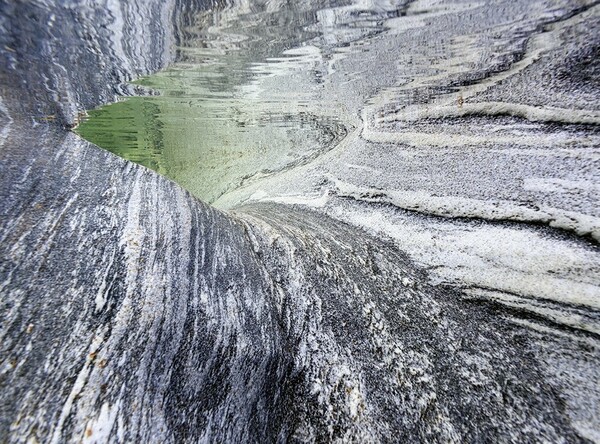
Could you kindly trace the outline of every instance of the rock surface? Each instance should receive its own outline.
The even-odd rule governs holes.
[[[18,442],[600,442],[600,316],[598,86],[599,6],[592,2],[414,2],[368,1],[349,4],[305,2],[319,10],[314,45],[321,55],[314,64],[323,74],[315,85],[298,74],[289,88],[317,89],[322,115],[336,112],[350,131],[338,146],[310,161],[244,184],[215,202],[228,212],[208,206],[162,176],[110,154],[67,131],[81,111],[113,100],[116,93],[133,92],[123,82],[163,67],[177,56],[171,50],[201,8],[223,16],[228,29],[240,29],[247,19],[257,26],[278,22],[281,2],[216,4],[128,0],[123,2],[0,2],[0,314],[0,441]],[[258,89],[268,94],[287,80],[266,75]],[[338,50],[326,55],[322,42],[334,42]]]

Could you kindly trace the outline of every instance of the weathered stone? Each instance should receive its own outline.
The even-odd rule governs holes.
[[[240,187],[220,199],[225,212],[202,203],[170,180],[107,152],[67,131],[82,110],[112,101],[126,80],[157,70],[174,59],[173,48],[203,3],[129,1],[124,2],[0,2],[0,404],[0,441],[5,442],[596,442],[600,441],[600,344],[598,228],[598,118],[597,32],[592,32],[600,14],[594,3],[488,2],[481,4],[420,2],[322,8],[319,22],[346,52],[327,77],[321,98],[324,104],[337,95],[349,112],[341,117],[351,130],[341,145],[309,162]],[[260,14],[234,2],[228,9],[232,21],[252,20],[263,27],[284,5],[257,5]],[[340,76],[358,72],[365,69],[356,88]],[[362,21],[377,24],[362,35]]]

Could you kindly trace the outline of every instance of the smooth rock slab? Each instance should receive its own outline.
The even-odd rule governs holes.
[[[3,164],[2,186],[1,301],[2,324],[1,337],[2,374],[1,439],[15,441],[34,439],[45,442],[83,439],[139,441],[234,440],[274,440],[282,431],[292,356],[287,352],[287,339],[279,325],[270,281],[250,245],[243,225],[190,197],[188,193],[150,171],[110,155],[70,134],[63,135],[44,128],[19,137],[19,146],[5,144],[20,169]]]
[[[560,297],[544,299],[484,287],[485,294],[437,283],[405,253],[400,240],[388,237],[385,226],[367,232],[338,219],[358,220],[365,207],[342,206],[355,196],[372,213],[390,203],[377,196],[337,188],[337,198],[317,211],[290,204],[253,203],[226,214],[200,202],[163,177],[104,152],[65,130],[83,108],[112,99],[117,83],[167,63],[169,37],[194,9],[176,2],[172,14],[152,3],[140,10],[132,0],[114,8],[105,22],[114,28],[89,40],[68,32],[89,29],[102,17],[103,5],[93,4],[88,15],[75,14],[76,4],[64,6],[59,36],[45,29],[38,35],[32,31],[49,24],[53,5],[17,4],[1,10],[2,64],[1,76],[0,157],[0,442],[330,442],[600,442],[598,312],[594,304],[569,303]],[[429,233],[444,232],[447,239],[466,232],[478,233],[474,224],[449,220],[438,226],[414,215]],[[579,284],[594,283],[594,267],[573,274]],[[494,273],[512,278],[519,274],[503,263]],[[99,84],[88,81],[98,70],[107,75]],[[155,40],[146,40],[156,23],[162,27]],[[119,22],[124,33],[115,41],[114,30]],[[535,227],[546,242],[548,227]],[[132,46],[123,45],[132,34],[139,37]],[[516,231],[503,230],[512,240],[520,239]],[[16,5],[30,13],[14,15]],[[525,225],[523,234],[538,233]],[[70,52],[46,51],[58,47]],[[588,244],[586,254],[597,252]]]

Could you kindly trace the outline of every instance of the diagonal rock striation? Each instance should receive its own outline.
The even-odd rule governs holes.
[[[280,2],[225,4],[196,1],[0,2],[0,436],[5,442],[600,442],[600,338],[597,188],[597,64],[594,59],[599,36],[588,29],[599,20],[595,2],[520,2],[502,6],[495,2],[308,2],[298,27]],[[167,178],[103,150],[69,131],[85,110],[114,100],[116,94],[154,94],[124,82],[160,69],[180,57],[174,47],[197,37],[192,26],[213,13],[218,35],[245,24],[309,30],[311,46],[291,55],[308,54],[320,76],[309,88],[299,72],[261,68],[269,74],[245,86],[258,97],[293,77],[298,89],[324,91],[311,119],[332,103],[339,107],[343,136],[330,148],[271,173],[246,179],[215,202],[225,211],[205,204]],[[547,89],[564,92],[559,112],[540,82],[555,72]],[[285,46],[284,39],[272,43],[277,52]]]

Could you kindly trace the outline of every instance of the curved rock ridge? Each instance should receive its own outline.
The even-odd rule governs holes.
[[[112,101],[122,82],[157,69],[176,58],[172,45],[194,36],[194,24],[208,13],[230,30],[250,19],[255,27],[285,22],[285,2],[131,2],[0,2],[0,370],[0,442],[600,442],[600,344],[597,165],[598,34],[589,31],[598,20],[598,6],[591,2],[478,2],[395,1],[328,2],[316,13],[310,52],[321,79],[313,84],[294,71],[274,72],[250,86],[254,95],[295,77],[295,88],[321,91],[319,109],[328,103],[351,131],[334,149],[293,167],[243,184],[215,202],[228,212],[204,204],[166,178],[107,152],[67,131],[82,110]]]
[[[425,442],[532,441],[584,441],[595,438],[594,426],[580,426],[595,415],[577,400],[596,392],[593,376],[597,370],[597,333],[555,322],[515,304],[509,310],[492,299],[471,298],[447,287],[428,285],[426,274],[391,242],[362,235],[353,227],[311,212],[301,213],[289,206],[256,206],[240,208],[239,216],[248,223],[252,239],[261,258],[282,294],[284,323],[298,338],[300,352],[296,358],[304,368],[303,401],[300,405],[295,438],[310,442],[350,441],[373,442],[421,441]],[[578,383],[563,385],[558,396],[556,381],[559,374]],[[597,311],[582,309],[586,315],[597,321]],[[569,348],[568,359],[558,358]],[[548,348],[559,351],[548,355]]]
[[[5,144],[18,168],[3,168],[2,195],[2,375],[1,432],[3,441],[128,441],[262,440],[273,440],[283,431],[291,366],[287,340],[279,325],[271,283],[251,247],[243,225],[192,198],[188,193],[149,171],[103,152],[74,136],[43,128],[18,137],[18,145]],[[38,154],[32,159],[31,148]]]
[[[174,59],[174,45],[178,27],[185,25],[186,9],[175,0],[159,1],[126,0],[122,1],[100,0],[96,1],[78,1],[2,2],[0,45],[0,75],[3,101],[14,109],[13,115],[29,119],[34,123],[56,122],[69,128],[75,126],[87,110],[115,100],[117,95],[152,93],[125,83],[135,78],[157,71]],[[196,11],[212,2],[196,2]]]
[[[304,205],[380,236],[391,237],[413,260],[429,269],[431,282],[450,284],[487,297],[501,290],[506,301],[514,297],[525,298],[535,305],[541,301],[597,306],[600,262],[597,253],[600,201],[598,197],[598,66],[594,56],[599,39],[593,31],[600,14],[597,2],[552,3],[524,2],[417,2],[399,4],[395,16],[377,2],[378,19],[370,23],[362,3],[321,11],[315,28],[323,30],[323,35],[310,41],[316,70],[321,74],[315,86],[319,100],[326,99],[352,130],[338,146],[308,164],[259,181],[249,183],[222,196],[213,204],[228,209],[241,203],[270,202]],[[298,83],[298,70],[264,80],[262,88]],[[355,23],[358,17],[373,25],[369,34]],[[344,42],[331,50],[329,42]],[[297,91],[310,90],[308,82]],[[357,31],[348,34],[345,25]]]

